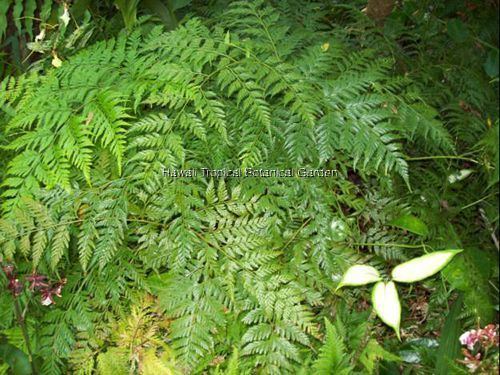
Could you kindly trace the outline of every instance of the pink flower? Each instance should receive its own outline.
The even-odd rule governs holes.
[[[498,325],[490,324],[485,327],[486,328],[475,330],[471,330],[466,332],[461,335],[459,339],[462,345],[466,345],[469,350],[473,350],[475,346],[479,341],[482,347],[499,346]]]
[[[499,325],[489,324],[484,329],[480,330],[481,335],[485,345],[490,346],[499,346],[499,338],[498,333]]]
[[[32,291],[36,289],[37,290],[47,287],[49,285],[44,281],[46,280],[46,276],[33,273],[32,275],[24,277],[30,284],[30,285],[29,289]]]
[[[23,284],[17,278],[13,278],[9,280],[8,289],[11,290],[12,293],[14,297],[16,297],[20,295],[22,293],[23,289]]]
[[[64,278],[55,284],[54,285],[52,289],[53,293],[54,294],[59,297],[62,297],[62,287],[66,284],[67,280],[68,279]]]
[[[481,362],[480,361],[478,357],[476,361],[471,361],[466,358],[464,358],[464,363],[467,365],[465,366],[471,370],[471,372],[475,372],[479,367]]]
[[[14,273],[14,266],[11,264],[7,264],[2,267],[2,268],[7,277],[7,278],[11,279],[13,277]]]
[[[50,289],[47,289],[41,292],[41,301],[42,305],[47,306],[48,306],[55,303],[52,297],[52,293]]]
[[[466,345],[469,350],[473,349],[475,344],[477,343],[480,337],[480,336],[476,330],[471,330],[462,334],[459,339],[462,345]]]
[[[48,306],[55,303],[53,296],[61,297],[62,295],[62,288],[66,283],[67,280],[64,278],[50,287],[45,287],[41,289],[40,288],[41,300],[42,305],[47,306]]]

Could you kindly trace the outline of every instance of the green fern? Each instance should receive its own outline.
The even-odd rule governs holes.
[[[315,373],[320,374],[348,374],[352,373],[353,368],[349,366],[348,359],[349,357],[346,352],[346,348],[343,342],[343,338],[339,334],[334,326],[327,320],[325,320],[326,332],[325,342],[321,348],[319,355],[313,366]]]

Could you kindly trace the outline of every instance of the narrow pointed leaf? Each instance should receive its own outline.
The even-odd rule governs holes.
[[[458,299],[453,304],[448,315],[447,316],[441,331],[442,333],[439,342],[439,348],[437,349],[436,366],[434,371],[436,375],[445,375],[452,372],[452,365],[459,356],[460,354],[460,343],[459,339],[461,332],[461,317],[463,310],[462,308],[463,304],[463,295],[459,295]]]
[[[398,339],[400,339],[400,335],[399,331],[401,315],[401,307],[395,283],[391,281],[387,283],[381,282],[375,284],[372,294],[372,303],[376,313],[382,321],[390,327],[394,329],[397,335]]]
[[[428,235],[428,227],[423,221],[416,217],[412,215],[403,215],[391,221],[389,225],[397,227],[419,235],[424,236]]]
[[[338,289],[344,286],[357,286],[369,284],[380,280],[380,275],[378,271],[373,267],[366,265],[354,265],[347,270],[337,288]]]
[[[392,272],[392,277],[394,281],[406,283],[410,283],[422,280],[435,274],[444,268],[456,254],[462,252],[462,250],[446,250],[434,252],[411,260],[395,267]]]

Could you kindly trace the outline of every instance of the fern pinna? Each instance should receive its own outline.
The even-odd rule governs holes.
[[[68,277],[67,292],[51,311],[37,310],[47,326],[37,334],[37,353],[44,359],[42,373],[59,374],[70,369],[80,374],[121,372],[128,365],[143,373],[159,367],[163,373],[234,373],[291,374],[312,369],[318,373],[374,372],[377,360],[398,361],[374,341],[365,342],[376,354],[363,352],[360,362],[340,358],[346,350],[339,322],[337,328],[327,321],[325,340],[323,325],[333,306],[332,293],[341,273],[355,259],[376,258],[374,262],[406,257],[396,248],[378,246],[373,253],[355,251],[359,242],[403,242],[409,239],[385,228],[386,219],[407,209],[404,203],[387,199],[387,207],[370,207],[372,195],[382,198],[397,185],[407,189],[412,184],[406,156],[406,148],[423,143],[427,151],[454,151],[452,139],[410,79],[395,75],[393,59],[367,48],[354,48],[348,37],[320,26],[319,19],[301,25],[292,16],[258,1],[236,2],[210,27],[195,17],[169,33],[158,27],[139,27],[112,40],[101,41],[64,60],[59,68],[39,69],[1,83],[0,102],[12,153],[3,184],[3,215],[0,225],[0,240],[3,258],[28,257],[37,271]],[[165,178],[162,171],[175,168],[189,169],[288,168],[297,166],[338,169],[338,177],[328,179],[274,178]],[[155,350],[130,350],[135,341],[124,328],[119,338],[105,327],[138,325]],[[135,301],[148,292],[158,297],[160,311],[124,306],[123,297]],[[363,178],[376,193],[363,191],[355,179]],[[125,324],[119,314],[130,307],[132,314]],[[332,229],[335,222],[342,222],[342,231]],[[164,317],[164,326],[159,326],[157,313]]]

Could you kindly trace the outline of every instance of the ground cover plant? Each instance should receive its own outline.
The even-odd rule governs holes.
[[[0,374],[433,374],[498,373],[498,3],[465,1],[190,1],[0,1],[0,32],[2,64],[0,90],[0,143],[1,212],[0,225]]]

